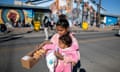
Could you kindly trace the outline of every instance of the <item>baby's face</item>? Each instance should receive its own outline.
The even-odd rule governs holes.
[[[63,49],[68,47],[66,46],[68,45],[65,45],[60,39],[59,41],[59,47]]]

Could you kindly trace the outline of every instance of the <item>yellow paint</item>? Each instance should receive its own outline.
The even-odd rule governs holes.
[[[40,21],[34,21],[34,29],[35,31],[39,31],[40,29]]]
[[[84,30],[88,30],[88,23],[84,21],[82,24],[82,29]]]
[[[3,21],[1,17],[2,9],[0,9],[0,24],[3,24]]]

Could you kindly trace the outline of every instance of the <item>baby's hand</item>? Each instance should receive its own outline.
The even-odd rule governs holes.
[[[77,64],[74,62],[72,62],[72,66],[75,66]]]
[[[54,52],[56,53],[54,53],[57,58],[63,60],[63,56],[57,51]]]

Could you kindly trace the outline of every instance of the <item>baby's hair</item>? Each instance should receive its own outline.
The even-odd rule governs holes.
[[[68,33],[59,37],[59,41],[60,40],[66,45],[69,47],[72,45],[72,38],[71,38],[69,33],[71,32],[68,32]]]

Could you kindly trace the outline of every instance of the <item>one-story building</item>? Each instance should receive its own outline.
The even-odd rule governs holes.
[[[4,24],[8,22],[16,23],[20,22],[22,24],[32,24],[34,20],[35,21],[39,21],[41,24],[42,21],[42,17],[46,14],[44,13],[49,13],[47,14],[51,13],[51,10],[50,9],[46,7],[42,7],[28,6],[21,6],[17,5],[19,6],[15,5],[0,5],[0,24]]]

